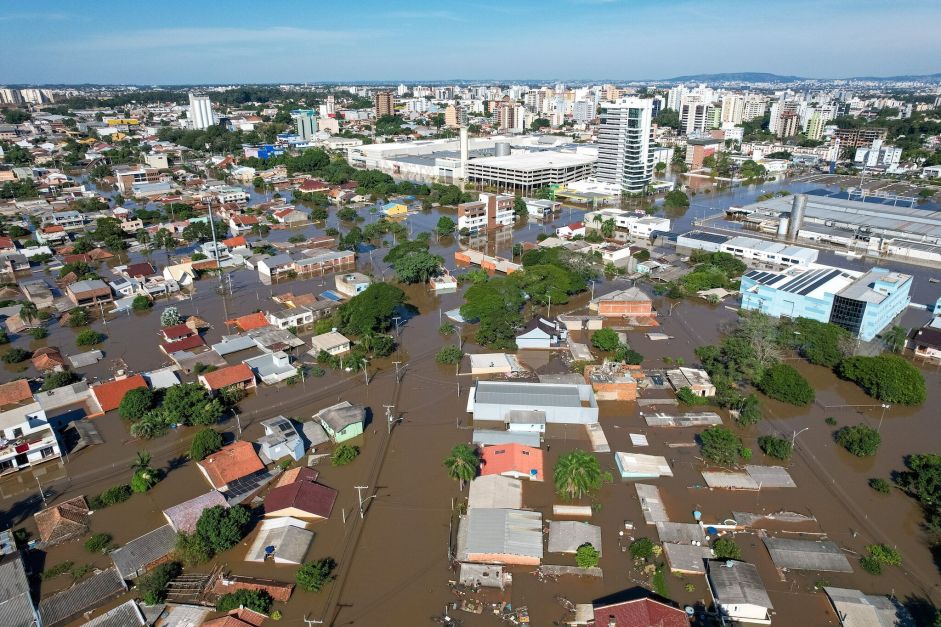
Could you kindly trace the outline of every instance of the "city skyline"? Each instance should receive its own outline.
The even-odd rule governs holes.
[[[767,7],[738,0],[723,0],[704,6],[684,0],[666,3],[589,0],[526,1],[503,5],[480,2],[451,3],[446,11],[431,3],[415,2],[406,10],[367,0],[315,8],[289,0],[258,7],[241,1],[227,4],[225,13],[172,0],[157,14],[147,16],[147,27],[131,26],[113,1],[80,7],[59,0],[46,3],[43,12],[4,10],[0,18],[6,32],[0,50],[18,63],[0,72],[0,83],[195,84],[413,80],[552,79],[568,77],[589,79],[654,80],[701,73],[753,71],[816,78],[933,74],[940,70],[936,64],[941,45],[928,29],[941,17],[941,5],[920,0],[897,3],[798,0],[790,3],[768,24]],[[833,27],[852,15],[853,30]],[[617,51],[613,54],[597,54],[598,47]],[[878,33],[879,37],[863,38],[859,33]]]

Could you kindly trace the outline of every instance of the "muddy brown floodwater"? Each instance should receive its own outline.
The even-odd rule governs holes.
[[[301,627],[304,616],[336,625],[424,625],[456,599],[447,582],[457,578],[448,561],[450,530],[467,491],[447,478],[442,462],[454,444],[472,439],[466,404],[471,378],[433,360],[442,343],[457,341],[437,334],[441,313],[461,305],[462,293],[435,295],[418,285],[406,290],[420,314],[403,321],[396,354],[371,364],[368,386],[362,373],[332,372],[297,385],[262,388],[239,404],[242,438],[252,440],[262,435],[258,421],[280,414],[303,419],[341,398],[371,407],[372,416],[364,435],[354,440],[362,454],[346,468],[322,464],[320,481],[340,491],[332,518],[312,526],[315,536],[307,560],[330,557],[338,561],[337,579],[319,594],[297,591],[282,610],[282,624]],[[879,426],[882,409],[855,387],[826,370],[793,360],[817,389],[817,402],[805,409],[763,400],[764,421],[738,433],[754,452],[754,463],[775,463],[763,456],[755,441],[764,433],[797,434],[797,452],[787,466],[798,488],[744,492],[713,491],[704,487],[697,447],[691,445],[699,429],[648,428],[636,404],[600,402],[601,424],[613,451],[630,451],[629,433],[646,433],[651,444],[645,452],[668,457],[675,477],[648,482],[659,486],[672,521],[691,522],[697,509],[709,523],[730,518],[733,511],[771,513],[785,510],[815,516],[815,524],[765,526],[772,534],[798,538],[796,531],[824,533],[847,551],[860,554],[868,543],[884,542],[900,549],[905,564],[876,577],[864,573],[850,553],[854,574],[778,573],[757,534],[738,534],[745,559],[757,564],[781,625],[835,625],[839,623],[814,585],[819,580],[872,593],[894,593],[902,599],[928,598],[941,604],[939,570],[926,543],[917,504],[897,491],[882,496],[867,487],[869,477],[888,477],[909,453],[941,451],[935,401],[940,393],[938,372],[925,372],[930,402],[915,408],[890,408],[881,422],[882,446],[874,459],[855,459],[833,443],[833,433],[839,426],[861,422]],[[147,443],[131,439],[126,425],[114,412],[94,420],[107,443],[0,480],[0,505],[4,524],[35,531],[31,515],[42,506],[36,482],[42,483],[50,503],[79,494],[90,495],[129,479],[134,450],[148,449],[167,477],[150,492],[93,514],[92,532],[109,532],[120,545],[164,523],[160,510],[208,491],[208,485],[185,455],[193,429],[181,429]],[[625,550],[631,532],[619,539],[626,520],[634,523],[633,536],[657,537],[654,527],[645,525],[632,483],[617,479],[580,503],[596,505],[591,522],[603,528],[602,580],[568,577],[540,582],[525,568],[513,568],[514,583],[501,597],[515,606],[528,605],[533,625],[549,625],[565,616],[556,594],[580,604],[639,585],[650,587],[650,577],[636,569]],[[224,320],[271,306],[272,294],[319,292],[333,287],[332,275],[263,287],[252,270],[231,271],[233,295],[220,299],[214,278],[200,281],[192,298],[175,303],[183,315],[196,314],[210,321],[207,343],[217,342],[226,331]],[[641,329],[627,330],[631,344],[645,356],[645,368],[663,367],[663,356],[695,363],[695,347],[717,341],[722,327],[735,321],[734,310],[687,301],[672,309],[658,298],[660,329],[673,339],[653,343]],[[169,363],[156,347],[161,303],[153,311],[92,324],[107,336],[105,361],[81,371],[91,379],[107,379],[119,366],[142,372]],[[214,560],[238,574],[293,581],[295,567],[243,562],[251,537]],[[30,554],[34,573],[65,560],[106,568],[109,558],[88,554],[78,541]],[[474,245],[509,258],[513,244],[579,218],[581,211],[567,212],[551,225],[523,224],[509,237],[483,237]],[[546,475],[562,453],[590,446],[582,428],[559,428],[547,434]],[[704,577],[666,575],[666,593],[682,605],[709,601]],[[524,504],[551,519],[551,506],[558,501],[549,481],[524,486]],[[32,346],[54,345],[73,355],[75,330],[52,325],[50,337]],[[389,276],[383,249],[359,255],[358,268]],[[414,232],[430,230],[442,213],[435,211],[408,218]],[[711,195],[709,203],[746,202],[761,190],[737,190],[728,196]],[[468,626],[502,624],[494,615],[457,613]],[[72,579],[67,574],[36,586],[42,597],[67,586]],[[432,247],[453,268],[454,240],[446,237]],[[367,508],[364,519],[359,516],[355,486],[366,486]],[[0,379],[37,375],[31,368],[7,368]],[[383,407],[391,404],[399,421],[389,435]],[[583,308],[589,297],[582,295],[552,314]],[[603,468],[617,476],[613,453],[599,454]],[[574,558],[546,553],[545,563],[574,565]],[[558,359],[532,360],[543,372],[560,368]],[[231,417],[219,427],[232,439],[239,429]],[[628,284],[622,280],[596,284],[598,293]],[[480,353],[467,327],[465,351]],[[915,273],[927,303],[926,273]],[[322,227],[308,226],[305,235],[321,234]],[[273,232],[272,238],[285,239],[293,232]],[[823,422],[830,415],[839,422],[834,428]],[[95,615],[123,600],[118,598],[96,611]],[[396,382],[394,361],[405,374]],[[166,256],[155,252],[154,261],[163,264]],[[211,564],[191,570],[209,571]]]

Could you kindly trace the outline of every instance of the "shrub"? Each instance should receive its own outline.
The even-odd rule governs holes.
[[[923,403],[927,395],[924,377],[918,369],[905,359],[897,355],[881,355],[872,357],[860,356],[850,357],[841,361],[837,369],[838,375],[857,384],[869,395],[883,402],[907,405],[913,405]]]
[[[882,573],[882,566],[880,562],[871,556],[864,556],[860,558],[860,564],[863,569],[870,574],[874,575],[878,575]]]
[[[132,476],[130,484],[131,488],[134,493],[145,493],[155,486],[159,479],[157,472],[153,470],[143,471],[138,469]]]
[[[161,313],[160,320],[161,326],[166,327],[175,326],[181,322],[181,318],[177,308],[174,306],[167,306]]]
[[[33,339],[39,340],[48,337],[49,333],[45,327],[37,327],[30,330],[29,332]]]
[[[73,568],[74,562],[70,561],[66,561],[47,568],[40,573],[40,579],[45,580],[52,579],[68,572]]]
[[[787,364],[778,363],[768,368],[757,383],[757,387],[768,396],[777,400],[799,406],[805,406],[813,402],[815,395],[814,389],[804,377],[793,367]]]
[[[577,548],[575,557],[577,566],[581,568],[591,568],[597,566],[600,560],[600,553],[591,543],[584,543]]]
[[[762,417],[759,408],[759,402],[758,397],[754,394],[749,394],[740,401],[738,409],[738,415],[736,419],[736,423],[741,426],[746,426],[755,424],[760,421]]]
[[[830,426],[834,426],[838,424],[837,420],[833,417],[831,416],[825,419],[825,423]]]
[[[640,365],[644,359],[643,355],[626,344],[619,344],[614,353],[613,358],[616,361],[622,362],[631,365]]]
[[[110,545],[112,538],[111,534],[103,533],[95,534],[85,541],[84,546],[86,550],[92,553],[100,553],[105,552]]]
[[[241,506],[235,506],[227,509],[221,506],[214,506],[203,511],[196,524],[196,533],[203,539],[215,554],[227,550],[239,542],[245,535],[250,519],[249,510]]]
[[[443,335],[452,335],[456,329],[455,325],[451,323],[445,322],[438,327],[438,332]]]
[[[704,405],[711,403],[709,397],[702,397],[697,395],[688,387],[684,387],[677,391],[676,396],[683,404],[691,406]]]
[[[733,539],[726,536],[718,539],[714,542],[712,547],[717,558],[722,559],[742,560],[742,553],[741,549]]]
[[[703,458],[713,463],[724,466],[733,466],[737,462],[742,446],[741,440],[728,428],[721,426],[714,426],[707,429],[700,434]]]
[[[0,329],[0,345],[4,345],[9,343],[10,339],[8,333],[4,330]]]
[[[73,328],[88,325],[92,319],[86,309],[82,308],[78,308],[69,312],[68,326]]]
[[[101,493],[88,499],[89,508],[93,510],[101,509],[126,501],[132,496],[133,492],[131,486],[126,484],[122,484],[107,489]]]
[[[848,451],[852,454],[858,457],[867,457],[875,455],[881,442],[881,436],[875,429],[863,424],[844,427],[837,431],[836,436],[836,441]]]
[[[187,565],[192,566],[200,564],[208,561],[213,557],[213,552],[207,541],[197,533],[187,534],[181,531],[177,536],[175,547],[175,555]]]
[[[336,566],[336,562],[331,558],[323,559],[305,563],[299,568],[296,574],[296,579],[297,585],[307,592],[318,592],[328,583],[334,578],[332,573]]]
[[[177,562],[168,562],[158,566],[149,573],[138,579],[137,586],[140,597],[147,605],[154,605],[163,602],[166,597],[168,583],[181,574],[182,570],[181,565]]]
[[[268,614],[274,600],[266,590],[257,590],[239,589],[232,593],[228,593],[221,596],[216,603],[216,611],[221,612],[226,612],[243,607],[264,614]]]
[[[607,328],[602,328],[592,334],[591,339],[592,346],[593,346],[599,350],[607,352],[614,351],[620,343],[618,335],[613,329]]]
[[[40,389],[42,391],[47,391],[68,385],[78,380],[78,378],[73,372],[66,370],[61,371],[54,371],[46,373],[43,379],[43,383]]]
[[[902,566],[902,558],[899,552],[895,549],[884,544],[875,544],[866,546],[869,555],[875,559],[880,563],[885,565],[898,566]]]
[[[642,559],[646,560],[654,554],[654,543],[648,538],[642,537],[634,540],[629,546],[629,552],[634,559]]]
[[[343,466],[352,462],[359,454],[359,449],[357,446],[345,444],[339,444],[331,456],[331,464],[335,466]]]
[[[4,354],[2,358],[5,363],[12,364],[23,362],[31,357],[31,352],[18,348],[12,348]]]
[[[792,453],[792,445],[791,441],[785,438],[774,436],[761,436],[758,440],[759,447],[767,455],[782,460],[788,460]]]
[[[190,451],[190,457],[195,461],[201,461],[207,456],[221,449],[223,444],[223,436],[211,428],[204,428],[196,433],[191,444]]]
[[[446,345],[438,351],[435,357],[437,363],[451,365],[459,364],[464,355],[463,351],[456,345]]]
[[[98,344],[102,342],[106,339],[104,335],[91,329],[84,329],[76,335],[76,346],[90,346]]]
[[[884,479],[880,478],[871,478],[868,483],[871,488],[876,491],[883,494],[888,494],[891,490],[891,484]]]
[[[142,295],[138,295],[133,299],[132,304],[132,308],[136,311],[144,311],[150,309],[153,305],[152,301],[146,296]]]

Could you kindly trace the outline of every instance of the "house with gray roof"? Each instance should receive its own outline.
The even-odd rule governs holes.
[[[543,557],[542,513],[538,512],[510,509],[499,509],[477,508],[471,509],[461,519],[458,532],[457,553],[458,560],[467,562],[510,565],[539,566]]]
[[[707,578],[713,598],[723,620],[757,624],[771,624],[772,604],[757,569],[753,564],[731,560],[708,560],[707,565]]]
[[[852,573],[853,569],[846,556],[837,544],[831,541],[819,540],[804,540],[788,538],[778,538],[768,537],[763,539],[774,563],[777,568],[792,570],[804,570],[820,572],[839,572]]]
[[[165,560],[174,549],[177,537],[177,533],[171,525],[167,524],[130,541],[110,554],[116,569],[123,579],[132,580],[143,574]]]
[[[32,627],[39,624],[39,615],[30,595],[30,589],[21,558],[16,549],[12,548],[10,553],[0,558],[0,625],[7,627]]]
[[[365,425],[366,411],[363,406],[354,406],[347,401],[343,401],[332,406],[322,409],[312,417],[319,421],[332,440],[339,443],[362,434]]]
[[[120,605],[85,623],[82,627],[141,627],[146,624],[148,624],[136,601],[132,599]]]
[[[94,574],[68,588],[43,599],[39,604],[40,624],[44,627],[55,627],[65,624],[87,611],[103,605],[110,599],[126,591],[127,587],[123,579],[116,569],[112,567]]]
[[[914,627],[916,624],[908,610],[897,599],[882,595],[874,595],[864,594],[861,590],[831,587],[823,588],[840,622],[843,627]]]

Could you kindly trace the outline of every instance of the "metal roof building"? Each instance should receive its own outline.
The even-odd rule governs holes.
[[[851,573],[853,570],[848,560],[838,545],[830,541],[801,540],[797,539],[768,537],[762,539],[766,546],[776,567],[794,570],[803,570],[823,572],[842,572]]]
[[[457,558],[462,561],[485,563],[529,565],[539,565],[543,555],[542,514],[537,512],[509,509],[470,509],[459,525]]]
[[[843,627],[914,627],[916,623],[906,608],[895,599],[882,595],[867,595],[859,590],[831,587],[823,587]]]
[[[548,551],[552,553],[575,553],[579,547],[587,543],[593,546],[600,554],[602,550],[602,538],[601,527],[578,521],[549,521]]]
[[[13,554],[5,555],[0,560],[0,625],[11,627],[31,627],[38,624],[38,614],[31,600],[29,585],[20,556],[14,549]]]
[[[512,410],[533,410],[545,412],[547,424],[590,424],[598,422],[598,408],[591,385],[530,383],[479,381],[475,387],[471,388],[466,411],[473,413],[474,420],[495,421],[503,422]]]
[[[174,549],[177,536],[176,532],[171,525],[167,524],[137,538],[117,549],[110,554],[116,569],[124,579],[133,579],[146,572],[149,566],[163,559]]]
[[[469,483],[468,509],[486,508],[493,509],[520,509],[523,503],[522,496],[522,480],[515,478],[495,474],[477,477]]]
[[[771,624],[770,611],[773,607],[756,567],[749,563],[729,560],[725,561],[711,560],[707,562],[708,580],[713,597],[722,615],[734,621],[763,624]]]

